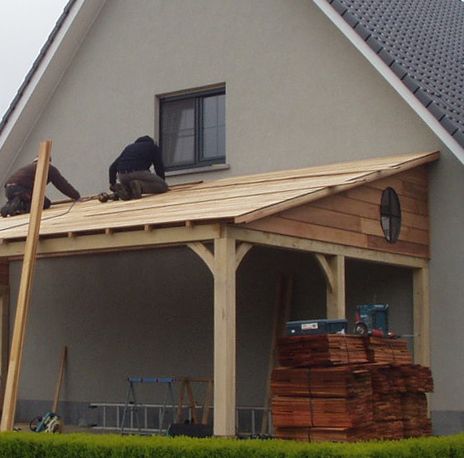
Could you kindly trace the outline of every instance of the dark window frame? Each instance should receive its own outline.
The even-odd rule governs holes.
[[[400,235],[402,222],[402,218],[401,203],[398,195],[392,187],[386,187],[382,193],[380,207],[380,222],[386,241],[392,244],[398,241]]]
[[[159,96],[159,139],[161,152],[163,152],[163,106],[168,103],[183,100],[194,100],[194,159],[192,163],[177,165],[171,165],[165,164],[165,171],[173,171],[205,167],[217,164],[225,164],[226,154],[214,158],[206,159],[202,157],[204,140],[203,139],[203,106],[202,102],[205,98],[217,95],[226,95],[226,88],[224,86],[208,90],[187,92],[179,95],[169,96]],[[164,155],[162,160],[165,160]]]

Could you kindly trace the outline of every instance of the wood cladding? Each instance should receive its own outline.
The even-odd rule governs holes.
[[[426,165],[399,174],[375,181],[338,194],[315,201],[248,224],[246,228],[257,229],[287,235],[386,252],[416,256],[425,258],[429,258],[428,179]],[[391,186],[399,196],[402,213],[401,231],[397,242],[391,244],[385,239],[380,222],[380,204],[382,191]]]

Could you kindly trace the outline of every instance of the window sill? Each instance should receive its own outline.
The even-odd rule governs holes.
[[[191,174],[211,172],[225,170],[230,169],[230,164],[214,164],[214,165],[192,168],[175,170],[171,171],[167,171],[165,174],[166,177],[186,175]]]

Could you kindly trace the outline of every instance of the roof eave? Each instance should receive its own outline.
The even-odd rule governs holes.
[[[415,96],[402,82],[389,66],[372,49],[363,39],[326,0],[312,0],[329,19],[355,47],[386,80],[398,93],[437,136],[453,153],[464,165],[464,149],[432,114]]]

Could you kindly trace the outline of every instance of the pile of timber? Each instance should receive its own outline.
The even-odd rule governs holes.
[[[431,434],[431,424],[428,418],[426,393],[433,391],[433,382],[430,369],[413,363],[405,341],[371,337],[367,338],[349,335],[325,334],[303,336],[285,337],[279,340],[278,359],[281,366],[274,369],[271,382],[272,398],[272,413],[275,436],[279,438],[307,441],[355,441],[375,439],[400,439],[404,437],[419,437]]]
[[[364,363],[368,362],[367,349],[363,338],[359,336],[342,334],[325,334],[321,335],[311,335],[283,337],[279,339],[278,350],[279,365],[287,367],[305,367],[348,364]]]
[[[369,362],[404,364],[412,364],[412,356],[408,349],[406,340],[402,339],[395,339],[379,337],[368,337],[367,354]]]

